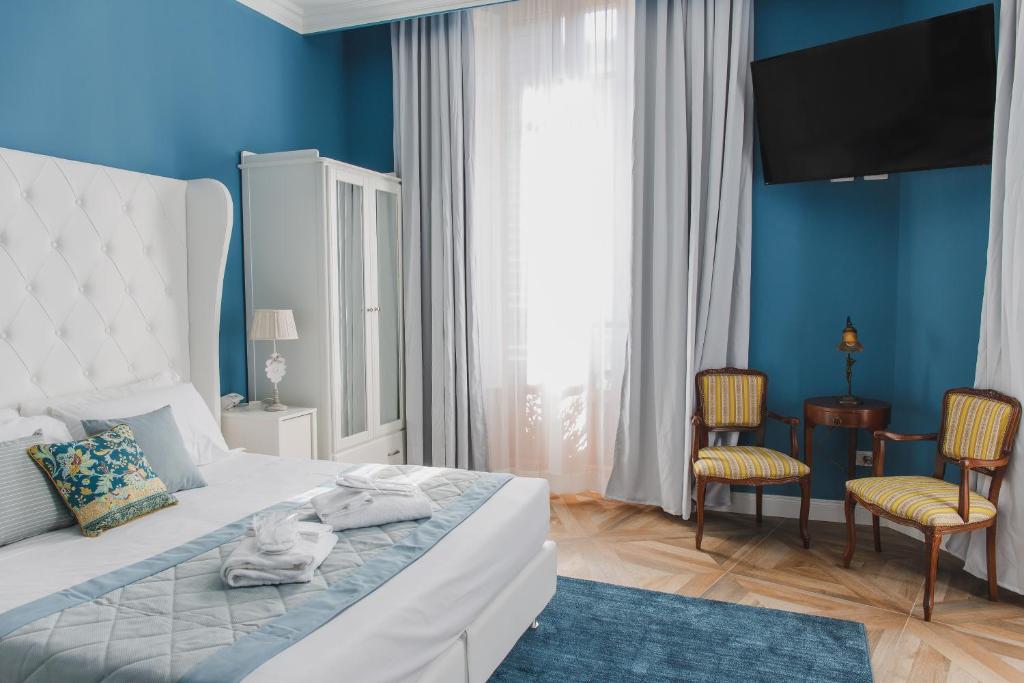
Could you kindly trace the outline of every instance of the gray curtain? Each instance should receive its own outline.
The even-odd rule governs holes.
[[[407,442],[409,463],[477,469],[487,469],[486,442],[482,408],[477,326],[473,303],[470,251],[472,235],[470,217],[473,103],[474,92],[472,26],[466,11],[392,23],[395,168],[403,183],[403,241]]]
[[[1019,274],[1024,260],[1024,90],[1024,75],[1016,79],[1016,66],[1019,61],[1024,69],[1024,6],[1020,0],[1002,0],[999,6],[1000,25],[993,149],[989,245],[975,383],[977,387],[995,389],[1024,400],[1024,356],[1019,346],[1024,330],[1024,283]],[[1024,592],[1024,467],[1021,447],[1023,436],[1018,436],[1015,452],[1000,491],[998,510],[997,567],[999,585],[1018,593]],[[948,549],[965,559],[965,570],[976,576],[987,578],[985,532],[977,531],[949,536]],[[989,477],[975,474],[972,478],[976,489],[988,495]]]
[[[614,464],[606,497],[661,506],[668,513],[689,517],[692,485],[689,467],[690,418],[694,409],[693,377],[699,369],[728,365],[745,366],[748,356],[752,157],[752,98],[749,77],[753,23],[751,0],[639,0],[636,4],[632,282],[628,346]],[[726,491],[720,489],[707,504],[722,504]]]

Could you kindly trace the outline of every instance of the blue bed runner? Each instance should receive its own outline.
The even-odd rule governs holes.
[[[233,523],[156,556],[0,614],[0,681],[100,680],[111,683],[119,681],[179,681],[197,683],[237,681],[355,604],[409,566],[472,514],[512,478],[508,475],[442,469],[418,484],[433,501],[434,513],[430,519],[338,532],[339,541],[311,583],[230,589],[219,578],[220,563],[234,548],[252,516]],[[404,476],[424,469],[413,465],[385,469],[385,475]],[[296,507],[300,503],[281,503],[269,509]]]

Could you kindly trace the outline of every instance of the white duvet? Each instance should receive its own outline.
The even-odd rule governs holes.
[[[544,480],[517,478],[508,483],[470,517],[409,568],[320,629],[254,671],[245,681],[414,681],[426,666],[454,643],[491,600],[535,556],[548,534],[548,487]],[[150,557],[275,503],[305,495],[334,476],[344,465],[323,461],[304,461],[241,453],[200,468],[210,486],[176,494],[181,503],[90,539],[73,527],[0,548],[0,613],[128,564]],[[367,465],[366,473],[379,466]]]

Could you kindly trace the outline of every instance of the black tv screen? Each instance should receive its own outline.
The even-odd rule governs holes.
[[[995,89],[994,12],[991,4],[758,61],[751,63],[757,122],[765,180],[768,184],[991,163]]]

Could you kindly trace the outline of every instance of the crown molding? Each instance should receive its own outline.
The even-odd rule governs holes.
[[[410,17],[434,14],[493,3],[495,0],[340,0],[328,5],[307,10],[304,15],[304,33],[312,33],[382,23]]]
[[[304,9],[290,0],[236,0],[240,3],[298,33],[304,33]]]
[[[506,0],[335,0],[326,3],[303,0],[236,0],[244,5],[301,34],[308,34],[388,22],[404,18],[434,14],[501,2]]]

